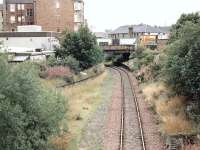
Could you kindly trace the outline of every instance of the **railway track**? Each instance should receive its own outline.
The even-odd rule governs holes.
[[[119,138],[120,138],[119,150],[133,150],[131,149],[138,150],[146,150],[145,140],[144,135],[143,127],[141,117],[138,101],[136,96],[135,91],[133,86],[131,76],[130,78],[129,72],[125,69],[118,67],[110,67],[115,70],[119,73],[121,80],[122,97],[121,116],[121,125],[120,134]]]

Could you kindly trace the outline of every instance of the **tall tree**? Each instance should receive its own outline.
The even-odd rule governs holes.
[[[182,14],[180,18],[178,19],[177,23],[172,26],[171,30],[171,34],[170,38],[169,43],[171,43],[177,40],[181,37],[182,33],[182,30],[183,28],[186,24],[187,23],[189,22],[193,24],[198,24],[200,21],[200,17],[199,13],[192,13],[188,14]]]
[[[64,59],[70,56],[74,58],[79,61],[81,69],[86,69],[103,61],[103,52],[97,45],[96,39],[95,35],[92,34],[87,27],[83,27],[79,29],[78,32],[64,32],[63,36],[61,40],[61,47],[56,50],[56,55],[62,59]]]

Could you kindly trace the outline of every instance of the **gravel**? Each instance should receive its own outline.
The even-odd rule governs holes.
[[[112,88],[113,82],[113,80],[110,73],[108,73],[108,77],[107,78],[102,84],[102,102],[98,105],[97,109],[93,113],[84,130],[79,146],[79,150],[100,150],[102,146],[103,140],[104,129],[104,125],[106,121],[106,118],[108,110],[108,105],[111,98],[112,91],[113,87]]]

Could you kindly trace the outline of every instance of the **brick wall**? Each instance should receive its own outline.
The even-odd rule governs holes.
[[[24,4],[24,10],[18,10],[17,5],[16,3],[15,6],[15,12],[10,12],[10,5],[8,4],[3,7],[5,7],[4,10],[4,31],[10,31],[14,30],[16,31],[17,26],[23,25],[27,25],[34,24],[34,12],[32,16],[27,16],[27,9],[32,9],[34,11],[34,5],[32,4]],[[10,18],[12,16],[16,17],[15,18],[15,23],[11,23]],[[18,21],[18,17],[22,17],[23,15],[25,18],[25,20],[23,21]]]
[[[42,29],[45,31],[62,31],[66,29],[67,28],[70,30],[74,30],[74,9],[73,0],[36,0],[35,9],[35,24],[42,26]],[[58,1],[59,3],[59,4],[57,3]]]

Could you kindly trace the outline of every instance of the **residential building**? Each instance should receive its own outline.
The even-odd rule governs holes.
[[[60,32],[66,29],[66,28],[70,30],[74,30],[74,1],[72,0],[36,0],[35,7],[35,16],[36,20],[35,24],[42,26],[42,29],[45,31],[53,31]]]
[[[147,47],[159,47],[159,44],[163,44],[161,45],[163,46],[169,38],[169,33],[170,27],[162,27],[152,26],[144,24],[140,24],[138,25],[131,25],[121,26],[115,30],[109,33],[109,38],[114,39],[117,41],[120,41],[117,39],[128,39],[135,38],[137,43],[135,44],[143,45]]]
[[[83,0],[4,0],[3,3],[3,23],[4,31],[15,31],[17,30],[17,26],[26,25],[37,25],[41,26],[43,31],[49,31],[60,32],[66,29],[71,30],[78,30],[79,27],[84,24],[84,4]]]
[[[35,20],[34,19],[34,0],[4,0],[3,3],[3,19],[4,31],[16,31],[17,27],[17,26],[24,25],[33,25]]]
[[[158,35],[162,33],[165,34],[169,33],[169,27],[156,27],[155,25],[155,27],[148,25],[144,24],[141,24],[137,25],[129,25],[121,26],[115,30],[109,33],[109,37],[114,39],[121,38],[136,38],[142,35]]]
[[[85,24],[84,21],[85,23],[84,14],[84,4],[83,0],[74,0],[74,30],[77,31],[81,26]]]
[[[110,39],[108,38],[108,34],[105,32],[97,32],[93,33],[95,34],[97,40],[97,44],[100,46],[107,46],[112,44],[112,39]]]

